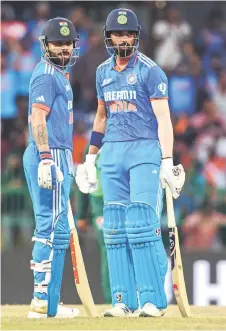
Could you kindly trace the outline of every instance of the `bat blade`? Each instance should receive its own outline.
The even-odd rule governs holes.
[[[183,317],[187,317],[191,316],[190,308],[187,296],[186,288],[185,284],[183,268],[180,250],[179,239],[177,227],[172,227],[174,228],[169,228],[169,238],[170,246],[171,264],[172,276],[173,288],[178,307]]]
[[[68,220],[71,231],[70,245],[72,262],[73,272],[74,279],[77,291],[81,301],[89,317],[96,317],[98,316],[95,305],[93,299],[87,275],[83,258],[79,242],[78,234],[74,224],[74,220],[70,202],[68,199]]]
[[[79,240],[78,236],[77,231],[76,229],[72,229],[70,244],[72,261],[74,279],[78,294],[85,309],[88,315],[92,317],[98,317],[95,305],[93,299],[87,276],[83,259],[81,249],[79,244]]]

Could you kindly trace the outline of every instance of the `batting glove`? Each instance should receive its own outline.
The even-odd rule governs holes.
[[[176,166],[173,166],[173,160],[172,158],[168,158],[162,160],[160,175],[160,179],[162,184],[163,189],[166,185],[165,183],[167,182],[170,188],[173,198],[176,199],[180,196],[181,191],[185,181],[185,174],[183,166],[180,164]]]
[[[55,188],[57,182],[62,182],[64,178],[63,174],[60,169],[55,163],[50,152],[40,152],[41,161],[40,162],[38,168],[38,185],[42,188],[48,189],[51,190]]]
[[[97,189],[98,184],[96,168],[95,163],[97,155],[95,154],[88,154],[87,153],[85,162],[82,164],[78,165],[76,173],[76,182],[80,191],[86,194],[95,192]]]

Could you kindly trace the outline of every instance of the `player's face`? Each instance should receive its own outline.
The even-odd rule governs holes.
[[[71,55],[72,55],[73,51],[73,41],[65,42],[57,41],[59,42],[49,42],[48,45],[51,61],[56,64],[64,67],[65,66],[69,63]]]
[[[123,58],[130,56],[133,52],[134,48],[133,47],[135,42],[136,32],[130,31],[114,31],[113,33],[112,31],[110,35],[112,46],[114,46],[116,50],[116,54],[120,57],[124,57]]]

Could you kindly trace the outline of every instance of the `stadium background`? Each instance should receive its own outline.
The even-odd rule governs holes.
[[[162,1],[116,2],[86,2],[72,1],[42,2],[2,1],[1,16],[1,173],[1,205],[2,215],[1,219],[2,279],[2,303],[29,303],[32,289],[32,277],[29,265],[31,250],[31,240],[34,223],[30,198],[27,189],[22,166],[22,157],[27,141],[27,124],[28,86],[32,71],[40,56],[38,37],[44,23],[49,17],[64,16],[72,20],[80,34],[80,57],[78,62],[71,70],[71,81],[74,93],[74,115],[75,121],[73,142],[75,147],[73,157],[75,166],[81,162],[83,151],[88,141],[97,104],[95,88],[95,71],[97,66],[108,57],[103,40],[103,26],[108,13],[115,7],[127,7],[135,10],[142,26],[141,43],[140,50],[157,62],[167,73],[169,81],[170,103],[175,135],[174,164],[182,163],[186,169],[187,179],[181,196],[175,203],[175,209],[183,251],[185,276],[188,287],[188,294],[191,302],[202,305],[213,303],[226,305],[226,299],[224,295],[226,291],[226,261],[225,257],[226,241],[226,19],[226,7],[224,2],[167,2]],[[90,226],[87,233],[80,232],[81,243],[95,301],[99,303],[104,302],[100,282],[100,259],[93,229]],[[78,302],[76,291],[72,291],[73,284],[70,257],[67,257],[63,288],[63,298],[68,303]],[[166,213],[164,209],[162,220],[163,235],[165,244],[168,250]],[[74,184],[71,196],[76,221],[76,188]],[[173,299],[169,288],[169,302]]]

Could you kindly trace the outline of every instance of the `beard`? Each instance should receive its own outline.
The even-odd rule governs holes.
[[[58,53],[52,52],[54,51],[49,51],[49,58],[51,62],[58,66],[64,67],[69,63],[70,59],[71,56],[70,56],[69,52],[61,51],[63,52]]]
[[[116,53],[119,57],[124,58],[130,56],[134,51],[134,46],[127,43],[122,43],[124,44],[121,44],[117,46],[115,46]]]

